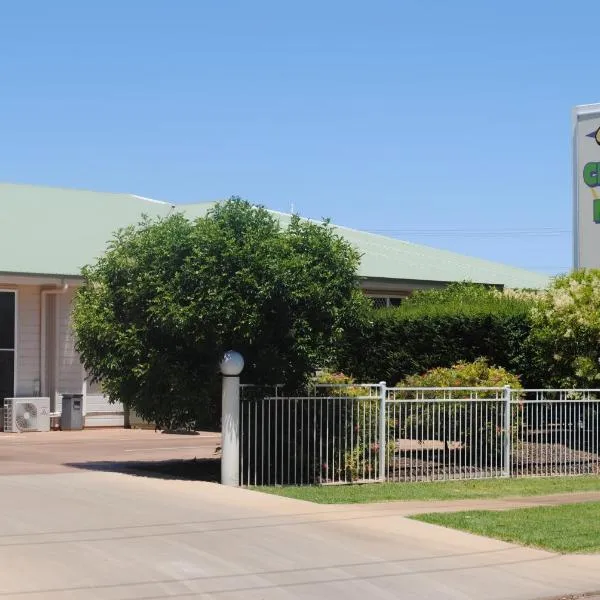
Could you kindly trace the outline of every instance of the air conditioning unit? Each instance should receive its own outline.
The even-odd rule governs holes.
[[[21,432],[37,432],[50,431],[50,399],[46,397],[34,397],[30,398],[5,398],[4,403],[4,431],[16,433]]]

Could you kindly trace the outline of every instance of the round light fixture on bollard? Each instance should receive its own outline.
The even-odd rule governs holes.
[[[238,352],[230,350],[225,353],[220,365],[221,372],[224,376],[235,377],[240,375],[244,367],[244,360],[241,354]]]

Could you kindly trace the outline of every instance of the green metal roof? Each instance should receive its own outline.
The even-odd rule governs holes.
[[[412,281],[443,282],[466,281],[504,286],[510,288],[520,288],[541,289],[548,286],[550,278],[546,275],[494,262],[470,257],[456,253],[344,227],[336,226],[337,232],[355,246],[362,256],[359,272],[361,276],[376,279],[386,279]],[[282,223],[289,223],[290,215],[271,211],[279,217]]]
[[[95,261],[103,252],[116,229],[139,222],[143,215],[154,216],[166,216],[174,210],[181,211],[192,219],[204,215],[214,203],[175,205],[129,194],[106,193],[14,184],[0,184],[0,205],[2,209],[0,245],[0,273],[73,276],[79,275],[81,267]],[[513,287],[542,288],[549,284],[549,276],[455,253],[337,226],[337,231],[356,247],[362,256],[360,275],[367,278],[435,282],[468,281]],[[289,222],[290,215],[271,211],[284,224]]]
[[[82,266],[93,261],[103,253],[113,232],[126,225],[138,222],[144,213],[150,216],[166,215],[172,208],[171,204],[149,201],[132,195],[94,192],[24,185],[0,184],[0,204],[1,210],[0,231],[0,272],[31,274],[78,275]]]

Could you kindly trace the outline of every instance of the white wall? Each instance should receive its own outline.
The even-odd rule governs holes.
[[[16,363],[15,396],[32,396],[40,393],[42,376],[41,370],[42,348],[41,313],[42,289],[55,289],[59,285],[30,285],[4,278],[2,289],[17,290],[16,325]],[[47,358],[44,365],[46,379],[53,377],[55,348],[59,351],[57,365],[58,369],[57,393],[82,393],[83,389],[84,371],[75,348],[75,341],[71,321],[71,312],[75,289],[71,286],[66,293],[48,296],[46,310],[47,327],[46,332],[46,352]],[[86,426],[123,426],[123,407],[121,403],[111,404],[96,385],[90,385],[89,403],[88,412],[93,412],[86,421]],[[48,380],[46,394],[54,387]],[[55,338],[54,331],[58,331],[58,339]],[[54,310],[55,302],[57,307],[56,314]]]
[[[71,287],[66,293],[57,296],[58,304],[58,337],[59,358],[58,367],[58,391],[61,393],[81,393],[83,382],[84,372],[77,353],[75,349],[75,340],[71,324],[71,309],[74,296],[74,291]]]
[[[40,294],[41,290],[39,286],[24,286],[17,287],[17,355],[16,392],[17,396],[30,396],[34,394],[36,385],[39,392],[40,364],[40,339],[41,335],[40,322]]]
[[[58,387],[58,393],[82,393],[85,372],[75,349],[75,339],[72,327],[71,314],[72,306],[75,290],[71,288],[65,293],[57,296],[58,306],[58,334],[59,338]],[[108,397],[104,396],[98,386],[91,384],[87,387],[87,395],[85,401],[86,418],[85,423],[86,427],[97,427],[114,426],[123,427],[124,423],[123,405],[119,403],[110,404]]]

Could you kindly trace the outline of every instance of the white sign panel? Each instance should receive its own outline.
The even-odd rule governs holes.
[[[600,268],[600,104],[575,107],[574,113],[574,268]]]

